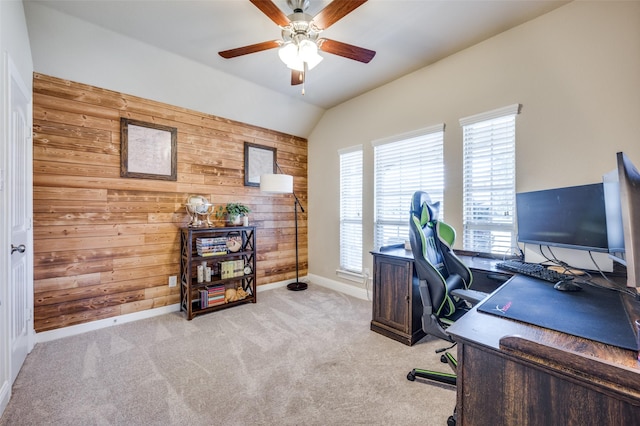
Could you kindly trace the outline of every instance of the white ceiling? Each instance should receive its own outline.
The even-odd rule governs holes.
[[[290,86],[290,72],[280,60],[275,49],[231,59],[223,59],[216,52],[269,40],[280,39],[280,29],[248,0],[143,0],[127,1],[105,0],[24,0],[45,5],[59,11],[166,50],[289,96],[296,97],[322,108],[329,108],[356,96],[480,42],[490,37],[548,12],[569,2],[549,0],[370,0],[323,32],[321,36],[377,51],[376,55],[368,65],[323,52],[324,60],[308,73],[304,98],[300,86]],[[330,2],[325,0],[311,0],[307,13],[315,15]],[[288,16],[291,11],[284,0],[273,0]]]

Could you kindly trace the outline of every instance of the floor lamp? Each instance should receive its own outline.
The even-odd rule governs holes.
[[[302,213],[304,213],[304,210],[293,189],[293,176],[284,174],[276,161],[276,166],[280,173],[281,174],[263,174],[260,178],[260,188],[261,192],[270,193],[288,193],[293,194],[294,200],[295,243],[296,255],[296,281],[288,284],[287,289],[294,291],[307,290],[307,283],[301,282],[299,280],[298,242],[298,223],[297,219],[299,206]]]

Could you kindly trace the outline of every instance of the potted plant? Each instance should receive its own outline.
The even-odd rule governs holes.
[[[227,225],[232,226],[239,226],[242,222],[242,217],[246,216],[251,211],[246,205],[239,203],[227,203],[226,206],[219,206],[216,212],[216,217],[220,219],[225,216]]]

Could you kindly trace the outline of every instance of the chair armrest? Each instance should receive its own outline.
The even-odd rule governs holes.
[[[488,296],[488,293],[473,290],[465,289],[458,289],[451,291],[451,295],[462,299],[468,302],[472,305],[475,305],[481,301]]]

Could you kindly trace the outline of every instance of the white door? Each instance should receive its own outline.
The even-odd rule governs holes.
[[[9,195],[8,211],[10,215],[11,263],[8,296],[10,323],[9,338],[10,348],[11,384],[14,381],[32,345],[30,341],[32,325],[31,314],[33,295],[32,271],[33,259],[31,215],[32,205],[31,201],[32,167],[30,119],[31,97],[9,57],[7,61],[8,91],[7,96],[10,101],[7,111],[7,124],[9,156],[7,187]]]

